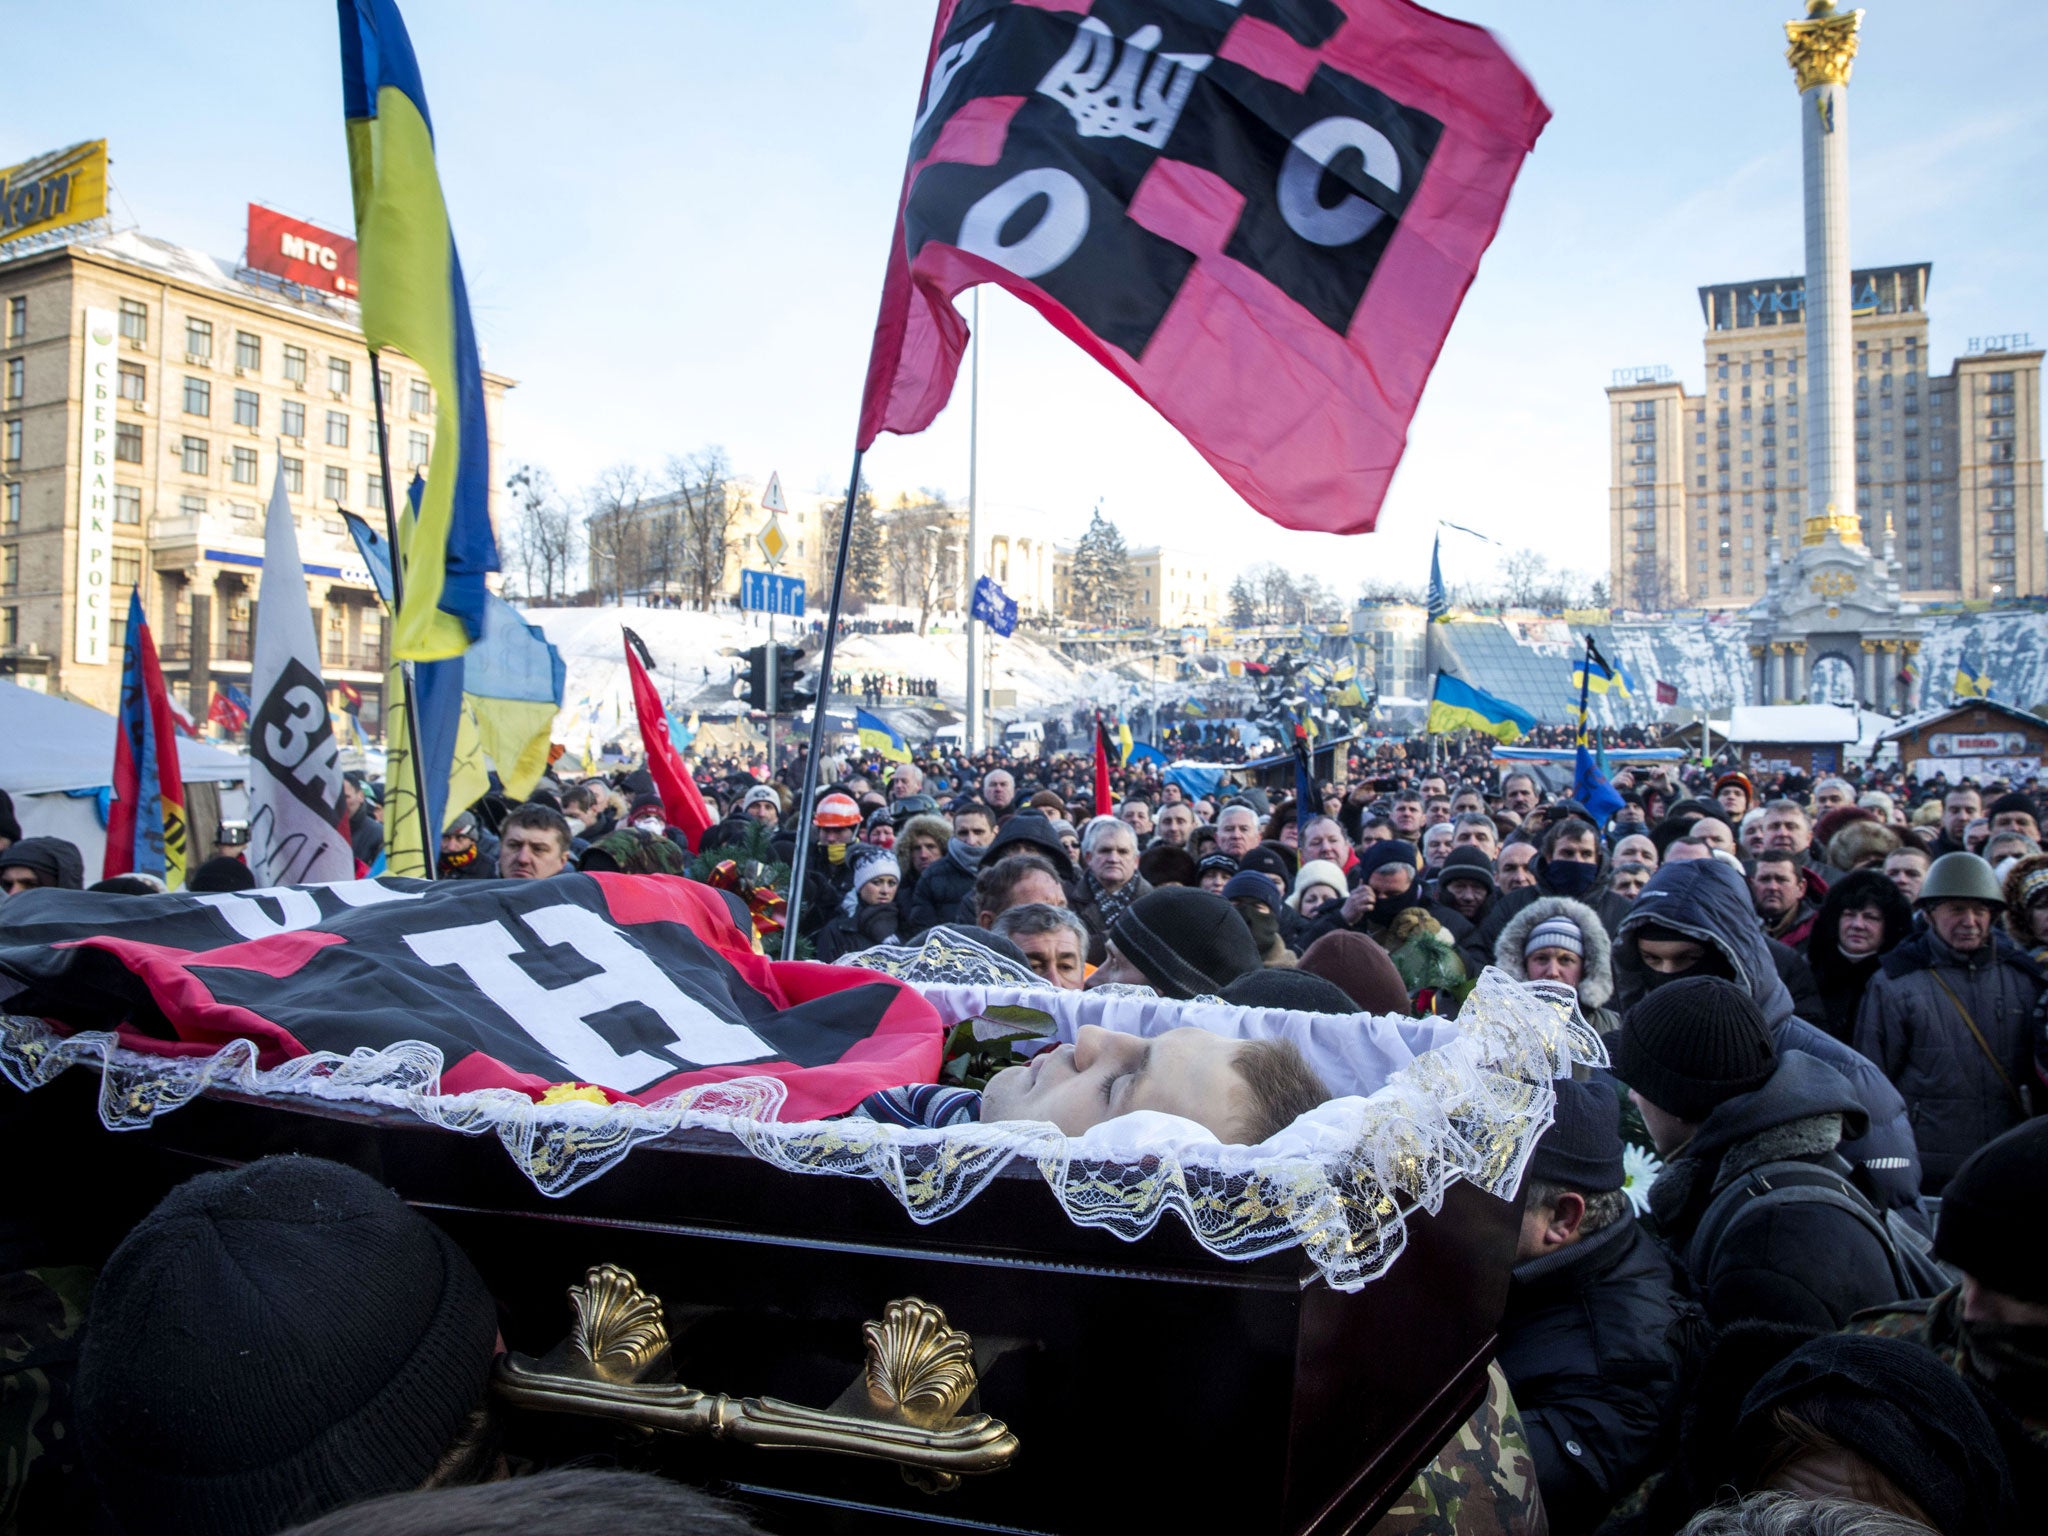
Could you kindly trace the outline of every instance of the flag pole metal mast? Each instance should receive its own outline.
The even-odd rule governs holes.
[[[387,630],[387,645],[397,632],[397,620],[403,601],[405,576],[390,461],[380,353],[371,348],[371,382],[392,586],[391,622]],[[407,734],[407,753],[420,829],[424,879],[436,878],[439,829],[431,827],[412,663],[399,658],[398,663]],[[391,732],[386,718],[385,735],[388,747]]]
[[[864,452],[856,448],[842,513],[820,660],[819,684],[813,708],[788,897],[788,920],[783,934],[782,959],[795,960],[803,909],[803,892],[812,839],[818,776],[824,727],[832,693],[834,656],[849,558],[850,541],[861,477]]]
[[[976,621],[973,616],[974,596],[979,574],[977,514],[978,394],[978,364],[980,344],[979,289],[977,285],[972,291],[971,330],[967,543],[965,581],[967,604],[966,666],[968,690],[966,722],[966,746],[969,756],[981,750],[983,697]]]

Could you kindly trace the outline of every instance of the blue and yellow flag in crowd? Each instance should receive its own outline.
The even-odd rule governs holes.
[[[1958,661],[1953,683],[1954,696],[1961,698],[1990,698],[1992,679],[1984,659],[1981,636],[1973,631],[1967,639]]]
[[[911,755],[901,735],[883,719],[864,710],[856,709],[855,718],[859,743],[865,749],[874,751],[887,760],[902,763],[911,762]]]
[[[1570,684],[1574,690],[1602,695],[1612,693],[1626,699],[1632,696],[1632,684],[1624,666],[1607,662],[1594,648],[1589,654],[1573,664]]]
[[[1425,729],[1432,734],[1445,734],[1468,729],[1490,736],[1504,743],[1512,743],[1538,726],[1534,715],[1517,705],[1497,697],[1440,670],[1436,675]]]
[[[564,697],[565,665],[554,646],[500,597],[488,596],[482,636],[460,658],[413,668],[429,819],[437,833],[489,789],[488,770],[494,765],[508,794],[518,799],[530,794],[547,767],[553,724]],[[425,851],[412,849],[419,840],[417,813],[387,812],[385,820],[391,873],[424,873]],[[391,591],[387,543],[366,521],[351,515],[345,521],[380,596],[389,602]],[[407,750],[415,728],[388,702],[384,714],[388,758]],[[411,798],[410,767],[404,775],[387,770],[387,793]],[[387,701],[402,699],[400,668],[394,659],[388,679]]]
[[[433,661],[459,657],[484,634],[486,574],[498,568],[498,553],[488,511],[490,473],[481,372],[462,272],[438,178],[432,128],[417,64],[401,15],[392,0],[339,0],[344,107],[358,245],[358,297],[364,339],[373,355],[392,346],[426,370],[438,404],[425,494],[415,515],[401,524],[404,599],[394,625],[392,656],[403,661]]]

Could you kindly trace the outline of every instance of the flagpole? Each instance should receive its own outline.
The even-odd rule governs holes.
[[[971,324],[970,391],[966,577],[967,611],[966,669],[968,686],[966,746],[970,756],[980,748],[982,703],[976,622],[973,616],[973,600],[979,574],[977,516],[979,304],[979,285],[971,290]]]
[[[803,905],[803,891],[813,833],[812,829],[823,732],[833,685],[833,664],[864,452],[856,448],[841,518],[840,535],[835,559],[820,664],[820,675],[810,732],[788,896],[788,919],[783,935],[782,959],[796,960]]]
[[[1594,663],[1594,642],[1589,633],[1585,638],[1586,651],[1582,665],[1580,698],[1578,708],[1578,727],[1576,745],[1587,745],[1590,684],[1591,671]]]
[[[404,561],[395,504],[379,352],[370,348],[372,392],[392,583],[391,622],[387,630],[387,646],[395,640],[404,592]],[[412,666],[402,658],[398,660],[409,762],[420,829],[424,879],[436,878],[439,829],[431,827]],[[388,719],[384,722],[387,748],[391,735]],[[392,701],[386,700],[387,712]]]

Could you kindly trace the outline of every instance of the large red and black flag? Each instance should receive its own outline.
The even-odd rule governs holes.
[[[922,431],[946,404],[968,336],[952,297],[978,282],[1015,293],[1157,408],[1255,509],[1285,526],[1338,533],[1372,529],[1426,378],[1549,110],[1492,35],[1399,0],[940,0],[869,367],[858,445],[865,449],[880,432]]]
[[[306,1055],[423,1041],[441,1050],[444,1092],[506,1087],[536,1096],[564,1082],[600,1086],[610,1097],[650,1103],[693,1085],[768,1075],[786,1084],[785,1120],[842,1114],[879,1089],[937,1080],[944,1035],[935,1009],[902,982],[853,968],[771,961],[753,952],[716,889],[672,877],[599,874],[526,881],[433,883],[399,878],[221,894],[144,897],[36,891],[0,904],[0,1010],[46,1017],[69,1029],[116,1029],[129,1047],[166,1055],[207,1054],[238,1038],[255,1042],[263,1068]]]

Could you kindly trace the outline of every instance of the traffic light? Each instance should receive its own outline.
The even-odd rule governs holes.
[[[799,670],[806,658],[806,652],[795,646],[779,646],[777,663],[777,699],[775,707],[777,713],[795,713],[810,707],[815,700],[817,690],[815,681],[803,677]]]
[[[750,708],[765,711],[769,706],[768,679],[768,649],[765,644],[744,651],[746,663],[744,696]]]

